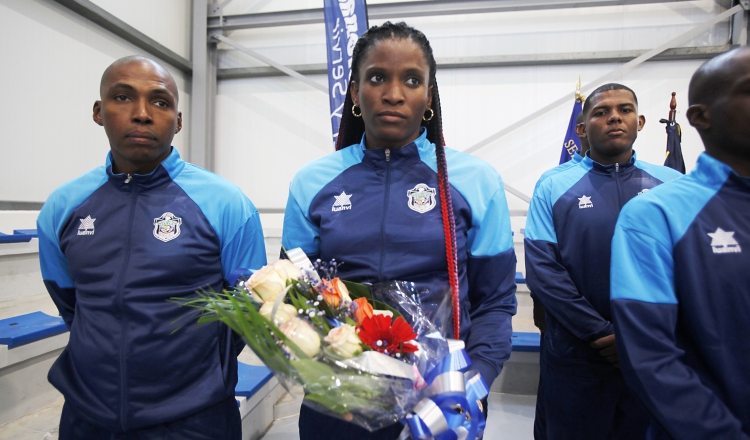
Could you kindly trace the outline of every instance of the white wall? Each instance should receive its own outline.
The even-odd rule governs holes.
[[[110,63],[123,56],[146,53],[51,0],[0,0],[0,59],[4,60],[0,90],[4,102],[0,107],[0,129],[3,134],[0,144],[0,200],[42,202],[57,186],[103,163],[109,148],[103,129],[91,120],[93,102],[98,99],[98,87],[101,74]],[[158,40],[163,36],[148,29],[148,23],[158,18],[164,25],[164,29],[176,34],[161,43],[185,56],[189,47],[189,35],[174,30],[191,25],[182,22],[189,13],[184,13],[189,0],[168,0],[181,13],[169,14],[155,7],[156,1],[138,0],[119,2],[99,0],[102,7],[111,8],[119,4],[116,11],[128,15],[121,18]],[[180,105],[187,128],[190,121],[189,80],[178,70],[165,64],[176,80],[180,94]],[[174,140],[174,145],[184,152],[188,149],[188,129],[184,129]],[[144,11],[160,12],[157,17]]]
[[[584,84],[617,68],[619,64],[460,69],[438,69],[446,139],[450,146],[462,151],[569,92],[571,102],[547,113],[475,153],[499,170],[507,183],[530,195],[539,174],[557,164],[573,101],[574,84],[580,74]],[[650,49],[688,30],[724,10],[712,0],[666,4],[412,18],[406,21],[426,33],[438,58]],[[259,208],[280,208],[285,206],[288,184],[295,172],[308,162],[331,151],[328,115],[328,101],[326,95],[290,77],[220,80],[217,101],[217,172],[240,185]],[[703,147],[695,130],[688,126],[684,116],[689,78],[702,61],[649,62],[616,79],[637,91],[641,111],[648,121],[635,146],[640,159],[662,164],[667,138],[659,119],[667,117],[671,92],[677,92],[678,106],[677,120],[683,125],[683,146],[689,170]],[[326,58],[323,24],[235,31],[229,37],[283,64],[324,63]],[[267,12],[274,9],[299,9],[319,6],[319,1],[236,1],[224,13]],[[725,21],[684,46],[722,45],[729,41],[729,25]],[[246,55],[222,46],[221,68],[264,65]],[[510,209],[526,210],[527,204],[509,195]],[[327,85],[327,76],[317,75],[310,78]]]

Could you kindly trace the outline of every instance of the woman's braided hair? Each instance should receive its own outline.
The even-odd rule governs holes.
[[[454,337],[459,339],[460,318],[459,303],[458,264],[456,242],[455,221],[449,183],[442,123],[442,115],[438,87],[436,79],[436,62],[429,42],[424,34],[403,22],[397,23],[386,22],[382,25],[372,27],[360,37],[353,50],[349,91],[353,80],[359,80],[359,68],[362,60],[377,41],[388,39],[409,39],[415,42],[422,50],[429,67],[429,86],[432,86],[432,108],[434,115],[430,121],[422,121],[422,126],[426,127],[428,140],[436,146],[439,193],[446,248],[446,257],[452,300]],[[351,94],[347,92],[344,105],[336,148],[338,150],[360,142],[365,131],[365,126],[362,118],[355,118],[352,113],[353,102]]]

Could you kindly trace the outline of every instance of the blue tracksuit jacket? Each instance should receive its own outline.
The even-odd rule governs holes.
[[[282,243],[288,249],[300,247],[311,257],[343,262],[338,271],[340,278],[361,282],[404,280],[417,283],[422,303],[439,303],[446,293],[448,282],[442,219],[439,203],[435,146],[428,141],[424,130],[418,139],[402,148],[367,150],[363,141],[311,163],[298,172],[291,184],[285,216]],[[480,159],[446,148],[457,239],[461,310],[461,334],[475,367],[490,384],[500,372],[511,351],[511,316],[516,312],[515,285],[515,258],[508,210],[502,181],[495,170]]]
[[[525,233],[526,277],[530,289],[547,309],[545,345],[553,355],[561,358],[582,359],[608,366],[606,359],[590,346],[590,342],[613,333],[609,303],[610,242],[620,209],[628,200],[662,183],[682,176],[678,171],[638,161],[635,154],[627,164],[602,165],[593,161],[588,155],[579,162],[541,179],[535,191],[529,208]]]
[[[238,187],[211,173],[181,160],[176,148],[150,175],[113,174],[110,154],[105,165],[59,187],[44,204],[38,219],[40,257],[43,280],[70,331],[69,344],[51,368],[48,378],[80,417],[94,424],[118,433],[185,417],[232,396],[237,379],[237,348],[227,327],[218,323],[196,327],[193,320],[180,320],[190,311],[168,300],[173,297],[193,297],[199,289],[221,290],[229,273],[235,268],[259,268],[266,263],[264,243],[258,212]]]
[[[750,439],[750,261],[750,178],[738,176],[726,165],[703,152],[693,172],[676,181],[658,188],[626,205],[617,224],[612,246],[612,305],[622,369],[626,380],[666,431],[676,439]]]

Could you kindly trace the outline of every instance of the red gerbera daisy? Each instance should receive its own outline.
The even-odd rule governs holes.
[[[392,355],[398,353],[412,353],[418,350],[418,346],[406,342],[416,338],[417,336],[412,327],[400,316],[394,320],[389,316],[379,314],[365,318],[359,328],[359,336],[361,341],[372,349],[382,353]]]

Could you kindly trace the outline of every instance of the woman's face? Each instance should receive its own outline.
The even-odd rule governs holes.
[[[351,93],[353,104],[360,107],[365,127],[367,149],[386,148],[399,148],[416,139],[419,135],[420,125],[424,114],[431,104],[433,87],[429,85],[429,68],[423,52],[419,45],[410,39],[385,39],[374,43],[360,63],[358,79],[352,82]]]

